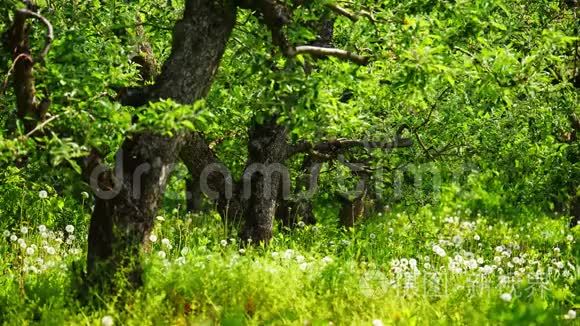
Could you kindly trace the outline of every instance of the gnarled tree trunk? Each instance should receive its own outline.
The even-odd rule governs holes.
[[[142,273],[139,259],[141,245],[153,226],[154,217],[161,201],[172,166],[178,159],[184,144],[191,140],[189,136],[181,134],[171,138],[162,136],[152,132],[141,132],[128,135],[118,154],[114,172],[105,171],[99,175],[99,169],[92,171],[92,185],[98,185],[100,189],[95,191],[96,202],[90,225],[87,261],[87,277],[88,285],[108,289],[114,285],[112,281],[116,273],[123,273],[132,286],[140,286]],[[236,8],[233,1],[187,0],[183,18],[174,27],[172,52],[154,86],[140,93],[146,98],[144,102],[167,98],[183,104],[192,103],[204,97],[207,93],[218,68],[236,19]],[[103,166],[98,164],[90,164],[94,166]],[[114,190],[112,193],[105,190]]]
[[[250,239],[256,243],[263,242],[267,243],[272,237],[273,220],[279,200],[289,194],[290,182],[288,172],[283,165],[288,155],[288,129],[275,123],[276,119],[272,117],[272,121],[256,125],[250,131],[250,140],[248,145],[249,155],[248,165],[245,170],[243,178],[242,197],[248,201],[245,213],[245,224],[242,233],[243,240]]]

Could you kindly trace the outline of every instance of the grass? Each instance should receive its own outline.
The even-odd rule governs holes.
[[[252,246],[242,247],[213,214],[181,217],[169,216],[159,220],[147,251],[143,255],[146,267],[146,281],[143,289],[130,293],[129,299],[103,298],[99,309],[83,307],[76,301],[71,269],[72,262],[84,260],[86,237],[83,225],[77,225],[77,230],[45,230],[37,225],[28,227],[24,235],[20,229],[8,230],[0,241],[0,321],[6,325],[52,324],[123,325],[330,325],[347,325],[502,324],[575,324],[574,311],[578,309],[579,281],[578,259],[580,253],[578,228],[569,231],[565,221],[541,217],[521,217],[516,224],[493,220],[464,211],[424,209],[410,216],[402,213],[391,213],[374,217],[355,229],[346,231],[330,226],[304,226],[278,233],[269,247]]]

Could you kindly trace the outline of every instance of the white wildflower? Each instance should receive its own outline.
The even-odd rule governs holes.
[[[28,247],[26,250],[26,254],[30,256],[34,255],[35,251],[36,250],[32,247]]]
[[[22,228],[21,226],[20,232],[23,234],[27,234],[28,232],[28,228],[24,226]]]
[[[175,262],[176,262],[176,264],[180,266],[185,265],[186,261],[185,257],[180,257],[178,258],[177,258]]]
[[[88,199],[89,197],[89,193],[87,192],[81,192],[81,197],[85,199]]]
[[[277,258],[279,257],[279,253],[275,251],[271,253],[272,258],[276,259]]]
[[[437,245],[434,245],[433,247],[433,251],[438,255],[441,257],[445,257],[446,255],[446,253],[444,249]]]
[[[223,247],[226,247],[228,243],[227,240],[223,239],[225,240],[221,240],[220,242]]]
[[[560,253],[560,248],[558,247],[554,247],[553,250],[555,253]]]
[[[302,271],[304,271],[308,269],[309,265],[308,263],[304,262],[300,264],[299,267]]]
[[[376,237],[377,236],[373,233],[372,233],[369,235],[370,239],[374,240]]]
[[[10,236],[10,240],[13,241],[19,240],[18,239],[18,237],[14,234],[13,234]]]
[[[289,259],[293,257],[294,251],[292,249],[288,249],[284,252],[283,257],[285,259]]]
[[[11,232],[7,230],[6,229],[3,233],[4,238],[5,237],[9,237],[11,234]]]
[[[301,255],[297,255],[299,256],[295,256],[297,257],[295,258],[297,263],[303,263],[305,261],[305,257]]]
[[[47,191],[43,190],[40,190],[38,194],[39,198],[44,199],[45,199],[49,196],[48,195]]]
[[[65,228],[66,232],[71,233],[73,233],[75,229],[73,225],[67,225]]]
[[[170,240],[166,238],[165,238],[161,240],[161,244],[166,247],[170,249],[172,248],[172,246]]]
[[[500,295],[500,299],[506,302],[510,302],[512,299],[512,295],[509,293],[504,293]]]
[[[298,227],[303,228],[305,227],[305,223],[303,221],[299,221],[297,224]]]
[[[569,310],[565,316],[564,314],[564,319],[572,320],[576,318],[577,315],[575,310]]]
[[[191,250],[187,247],[183,247],[180,252],[182,256],[186,256],[189,252]]]
[[[322,261],[325,265],[326,264],[332,263],[333,259],[331,257],[327,256],[326,255],[323,259],[322,257]]]
[[[112,317],[108,315],[106,316],[104,316],[101,320],[101,325],[104,326],[112,326],[114,325],[114,321],[113,317]]]
[[[477,234],[475,234],[473,238],[474,238],[475,241],[480,241],[480,236]]]
[[[568,235],[567,235],[566,239],[568,242],[572,242],[574,241],[574,237],[570,234]]]
[[[48,254],[50,255],[54,255],[56,252],[56,250],[52,247],[46,247],[45,249]]]
[[[153,243],[157,241],[158,239],[158,237],[154,234],[150,234],[149,237],[149,241],[153,242]]]
[[[166,257],[166,253],[164,251],[160,251],[156,254],[162,259],[165,259]]]
[[[162,216],[156,216],[156,220],[161,221],[165,221],[165,218]]]
[[[378,319],[376,319],[372,321],[372,326],[382,326],[384,325],[382,321]]]
[[[38,228],[39,232],[41,232],[42,233],[47,231],[47,229],[45,225],[39,225]]]
[[[238,252],[241,254],[245,254],[246,250],[243,248],[241,248],[241,250],[240,248]]]

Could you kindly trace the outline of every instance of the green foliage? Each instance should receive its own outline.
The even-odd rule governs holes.
[[[19,240],[11,240],[9,235],[0,239],[0,268],[5,271],[0,278],[0,321],[10,325],[33,320],[40,324],[97,323],[105,316],[110,316],[119,324],[329,324],[369,324],[375,319],[387,324],[438,324],[477,323],[566,325],[574,322],[565,317],[577,302],[579,275],[577,268],[578,232],[570,233],[565,223],[537,215],[519,215],[518,222],[506,223],[480,216],[470,217],[471,211],[446,207],[440,212],[424,209],[414,214],[393,212],[376,216],[356,230],[340,230],[324,226],[307,226],[276,235],[268,248],[245,246],[238,243],[234,234],[212,215],[182,215],[170,213],[160,215],[143,257],[146,262],[146,283],[144,288],[131,294],[126,304],[121,304],[113,297],[102,302],[100,310],[81,306],[74,299],[75,290],[69,283],[71,262],[84,257],[78,250],[84,241],[78,231],[69,232],[63,227],[45,229],[46,238],[32,224],[24,235],[18,227],[10,229]],[[36,249],[31,255],[25,252],[31,247]],[[444,256],[437,253],[436,246],[444,251]],[[55,251],[47,252],[47,245]]]
[[[38,99],[50,97],[49,122],[29,136],[18,119],[9,70],[13,63],[10,49],[0,48],[0,76],[10,82],[0,98],[0,228],[11,233],[0,240],[0,323],[95,324],[107,314],[120,324],[304,324],[369,324],[373,319],[402,324],[539,324],[574,323],[564,318],[569,309],[579,309],[579,227],[566,232],[564,221],[570,198],[580,193],[580,146],[563,138],[572,131],[569,116],[580,112],[578,87],[572,82],[578,73],[578,20],[568,1],[542,0],[411,1],[357,0],[342,4],[354,13],[363,10],[373,15],[353,21],[331,12],[326,5],[334,1],[310,1],[296,9],[286,31],[291,44],[300,45],[316,41],[320,19],[335,17],[333,46],[373,58],[367,67],[336,59],[304,55],[286,59],[272,43],[271,34],[251,12],[242,10],[213,85],[206,99],[189,106],[165,100],[134,108],[121,106],[117,100],[120,88],[142,85],[133,59],[140,43],[147,40],[160,64],[170,55],[172,27],[181,15],[184,1],[38,1],[41,13],[54,25],[55,38],[45,62],[37,62],[34,69]],[[245,168],[249,127],[273,117],[289,128],[291,143],[341,138],[391,142],[399,126],[409,126],[402,136],[413,138],[416,144],[409,149],[361,151],[346,160],[361,155],[384,173],[372,177],[380,198],[397,212],[378,216],[353,230],[336,230],[337,193],[353,188],[351,171],[339,164],[323,166],[320,191],[314,199],[319,226],[277,233],[270,248],[242,247],[216,213],[183,217],[183,166],[172,180],[164,204],[166,220],[154,229],[158,238],[143,255],[148,264],[146,288],[134,293],[125,307],[110,298],[100,311],[82,307],[75,299],[70,265],[84,257],[91,201],[79,174],[81,162],[93,148],[110,160],[129,132],[146,130],[169,136],[188,130],[201,131],[236,177]],[[422,273],[414,276],[414,291],[390,288],[402,259],[417,259]],[[427,275],[442,268],[450,291],[435,297],[424,293]],[[467,290],[480,268],[496,265],[484,292],[472,293]],[[21,1],[7,0],[0,5],[0,31],[5,31]],[[455,256],[484,259],[473,272],[453,273]],[[44,43],[44,28],[30,19],[33,52]],[[509,250],[510,258],[526,256],[525,272],[508,258],[493,259]],[[12,234],[36,247],[33,261]],[[67,244],[64,227],[75,225],[77,240]],[[47,240],[36,230],[42,224],[56,235]],[[534,285],[537,270],[555,276]],[[445,246],[446,258],[434,254],[433,245]],[[362,284],[377,291],[377,296],[360,289]],[[287,163],[299,168],[301,156]],[[48,255],[46,246],[58,249],[56,255]],[[504,293],[512,293],[512,301],[499,298]],[[419,186],[414,182],[421,172],[425,176]],[[511,281],[504,284],[500,266]],[[30,234],[20,235],[20,228],[29,227]],[[455,246],[454,236],[462,237],[461,245]],[[160,242],[166,237],[172,248]]]

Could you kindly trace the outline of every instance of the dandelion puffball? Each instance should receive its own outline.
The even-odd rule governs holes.
[[[500,299],[506,302],[510,302],[512,299],[512,295],[509,293],[504,293],[500,295]]]
[[[154,234],[150,234],[149,236],[149,240],[154,243],[155,242],[158,240],[157,236]]]
[[[107,315],[108,316],[104,316],[101,320],[101,325],[104,326],[110,326],[114,325],[114,321],[112,317]]]
[[[40,190],[38,194],[39,198],[44,199],[45,199],[49,196],[48,195],[47,191],[43,190]]]
[[[73,225],[67,225],[65,228],[66,232],[71,233],[73,233],[75,229]]]

